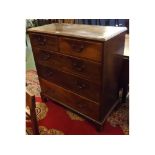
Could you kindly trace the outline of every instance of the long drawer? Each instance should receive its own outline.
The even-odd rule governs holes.
[[[62,54],[57,53],[45,50],[41,50],[36,48],[35,50],[34,48],[34,55],[35,61],[39,64],[43,64],[49,67],[55,68],[61,70],[61,71],[70,72],[74,74],[78,75],[82,77],[90,80],[94,82],[95,83],[101,83],[101,64],[99,63],[91,62],[86,60],[78,59],[80,58],[75,58],[71,56],[67,56]]]
[[[55,51],[57,52],[58,50],[58,46],[59,42],[58,41],[58,37],[56,36],[52,36],[40,34],[30,34],[31,42],[32,46],[35,47],[48,50]]]
[[[39,78],[40,84],[42,89],[42,93],[51,98],[55,100],[64,105],[66,105],[77,111],[90,117],[97,120],[99,116],[98,117],[99,111],[99,105],[97,103],[82,97],[72,92],[57,85],[47,81],[41,78]]]
[[[70,55],[82,58],[90,59],[94,61],[101,62],[102,58],[101,59],[102,55],[102,51],[103,49],[102,47],[102,43],[98,42],[91,41],[87,41],[78,39],[74,39],[66,37],[60,37],[59,45],[60,47],[60,52]]]
[[[100,98],[100,85],[90,82],[89,81],[78,77],[74,75],[69,74],[59,71],[58,70],[47,67],[41,65],[37,65],[37,67],[38,75],[43,78],[54,83],[72,91],[80,95],[88,98],[94,101],[99,102]]]

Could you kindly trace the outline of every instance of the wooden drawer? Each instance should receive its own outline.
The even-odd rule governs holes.
[[[51,36],[39,34],[30,34],[31,42],[32,46],[35,47],[43,49],[46,49],[54,51],[58,51],[58,37],[56,36]]]
[[[64,73],[60,71],[39,65],[37,65],[37,67],[38,75],[43,78],[54,83],[72,91],[80,95],[88,98],[94,101],[99,102],[100,98],[100,85],[95,84],[86,80],[70,74]]]
[[[59,44],[60,48],[60,52],[70,55],[83,58],[90,59],[96,61],[101,62],[102,48],[102,43],[90,41],[88,41],[77,39],[72,39],[65,37],[60,37],[60,41]]]
[[[39,64],[43,64],[49,67],[51,67],[62,71],[69,72],[70,72],[77,75],[90,80],[91,81],[92,81],[95,83],[101,83],[101,65],[102,64],[88,61],[85,60],[85,61],[78,58],[70,57],[72,56],[67,56],[62,54],[51,52],[50,52],[43,50],[35,49],[34,51],[35,61]]]
[[[66,105],[80,112],[81,113],[86,115],[92,118],[97,119],[98,119],[99,109],[99,105],[92,101],[82,97],[78,95],[55,84],[49,82],[41,78],[39,78],[40,83],[42,91],[43,94],[55,100],[61,104]]]

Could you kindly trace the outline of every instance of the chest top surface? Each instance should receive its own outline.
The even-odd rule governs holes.
[[[61,23],[63,24],[55,23],[54,24],[50,24],[42,26],[36,27],[35,27],[28,29],[28,32],[35,32],[49,34],[72,37],[82,38],[95,40],[102,41],[106,41],[120,34],[121,33],[126,31],[127,29],[126,27],[122,27],[106,26],[98,26],[92,25],[74,24],[69,24]]]

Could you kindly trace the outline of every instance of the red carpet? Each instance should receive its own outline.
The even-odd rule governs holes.
[[[65,135],[120,135],[129,134],[129,129],[128,120],[129,120],[128,116],[128,112],[129,108],[127,103],[123,104],[113,111],[106,121],[104,125],[103,130],[99,132],[97,132],[95,126],[91,123],[75,114],[62,107],[56,103],[52,101],[48,101],[46,104],[41,101],[40,94],[39,95],[40,90],[39,83],[36,71],[31,70],[26,72],[26,80],[28,85],[27,88],[28,89],[36,95],[37,107],[36,109],[39,125],[40,134],[45,135],[60,135],[58,134]],[[31,123],[28,119],[26,122],[26,127],[29,132],[32,133]]]

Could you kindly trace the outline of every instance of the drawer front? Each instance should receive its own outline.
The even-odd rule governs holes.
[[[74,92],[80,95],[88,98],[94,101],[99,102],[100,96],[100,85],[95,84],[90,82],[86,80],[70,74],[64,73],[60,71],[39,65],[37,65],[37,67],[38,75],[43,78],[51,82],[56,83],[56,84],[61,86]]]
[[[69,106],[74,109],[92,118],[97,119],[98,119],[99,109],[99,105],[92,101],[82,97],[78,95],[55,84],[49,82],[41,78],[39,78],[40,84],[41,85],[42,93],[46,95],[51,98],[56,100],[62,104]]]
[[[35,61],[39,64],[43,64],[49,67],[52,66],[52,68],[58,69],[62,71],[69,72],[70,72],[77,75],[90,80],[91,81],[92,81],[95,83],[101,83],[101,64],[97,63],[95,63],[78,59],[79,58],[75,58],[63,55],[58,53],[50,52],[43,50],[38,50],[36,49],[34,53],[35,59]]]
[[[58,37],[56,36],[51,36],[39,34],[30,34],[30,37],[31,43],[33,47],[37,47],[43,49],[51,50],[54,51],[58,51]]]
[[[60,37],[60,41],[59,44],[60,48],[60,52],[70,55],[82,58],[91,59],[91,60],[101,62],[102,48],[102,43],[90,41],[79,40],[77,39],[72,39],[65,37]]]

